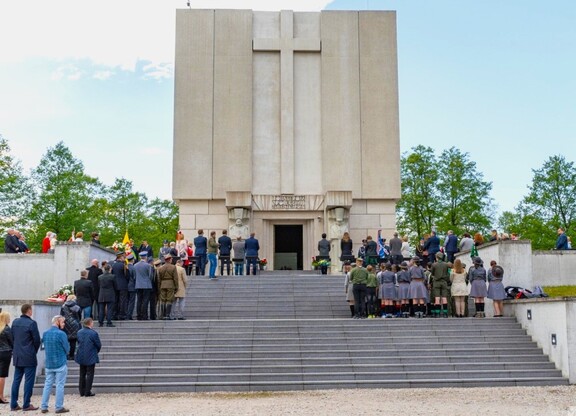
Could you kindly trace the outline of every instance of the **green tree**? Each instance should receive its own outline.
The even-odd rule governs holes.
[[[148,204],[148,215],[146,221],[146,225],[147,233],[145,237],[156,250],[160,248],[164,239],[175,240],[176,233],[179,228],[179,206],[172,201],[155,198]],[[191,240],[190,236],[186,237]]]
[[[123,178],[117,178],[112,186],[106,189],[104,201],[98,201],[99,210],[103,213],[100,224],[98,228],[101,233],[101,243],[104,245],[110,245],[116,240],[121,240],[127,230],[136,243],[147,235],[146,224],[148,199],[145,194],[138,192],[134,192],[132,182]]]
[[[549,249],[555,246],[556,231],[560,226],[569,233],[576,220],[576,168],[573,162],[567,162],[563,156],[557,155],[549,158],[540,169],[533,169],[533,178],[528,193],[517,206],[515,213],[504,213],[500,218],[499,222],[504,231],[517,233],[524,239],[531,239],[533,249]]]
[[[15,226],[20,228],[24,226],[27,221],[26,219],[30,206],[29,201],[32,199],[33,195],[29,185],[29,180],[24,174],[20,162],[14,159],[10,153],[10,147],[7,140],[0,135],[0,226],[2,229]]]
[[[411,152],[403,154],[401,158],[401,174],[402,196],[397,205],[398,228],[402,234],[408,235],[414,238],[430,231],[439,215],[439,194],[437,186],[439,175],[437,158],[432,148],[420,145],[411,149]]]
[[[576,168],[573,162],[567,162],[563,156],[557,155],[549,158],[544,164],[542,168],[533,170],[534,175],[532,183],[529,187],[529,194],[525,197],[521,203],[521,211],[532,214],[542,219],[543,221],[556,223],[556,227],[562,227],[566,230],[571,228],[576,218]]]
[[[52,231],[58,234],[59,240],[67,240],[73,231],[88,231],[98,215],[94,208],[94,201],[99,197],[102,186],[97,179],[85,174],[83,163],[75,158],[63,142],[59,142],[56,146],[49,148],[42,158],[39,164],[32,172],[32,181],[38,195],[31,208],[30,219],[34,225],[34,235],[31,242],[38,248],[46,231]]]
[[[470,155],[454,147],[443,151],[438,161],[440,172],[437,186],[439,193],[438,203],[440,210],[437,223],[438,229],[444,231],[453,230],[458,236],[465,232],[479,232],[486,233],[491,227],[494,217],[493,201],[490,195],[492,184],[483,180],[483,174],[479,172],[474,161],[470,160]]]

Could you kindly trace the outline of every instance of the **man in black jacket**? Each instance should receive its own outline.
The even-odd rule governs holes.
[[[104,323],[104,313],[106,309],[106,312],[107,327],[112,327],[116,326],[112,322],[112,314],[116,297],[116,278],[111,272],[111,266],[107,264],[104,268],[104,273],[99,276],[99,286],[100,288],[98,301],[99,305],[99,326],[102,327]]]
[[[14,378],[12,383],[10,407],[12,411],[20,410],[29,411],[34,411],[39,409],[30,403],[36,374],[37,360],[37,353],[41,344],[41,340],[37,324],[32,318],[32,305],[28,304],[24,304],[21,308],[22,316],[14,320],[12,324],[13,345],[13,364],[15,368]],[[21,380],[25,376],[23,407],[18,406],[18,397]]]
[[[230,275],[231,263],[231,256],[232,242],[231,238],[227,234],[227,230],[222,230],[222,236],[218,239],[220,254],[219,252],[220,262],[220,275],[223,275],[224,264],[226,264],[227,271],[227,275]]]
[[[20,249],[19,240],[17,236],[16,235],[16,230],[15,230],[11,228],[7,230],[7,235],[5,239],[4,248],[4,252],[8,254],[16,254],[21,252]]]
[[[88,280],[88,270],[82,270],[80,274],[81,279],[74,281],[74,292],[77,298],[77,303],[82,309],[82,315],[83,319],[91,317],[92,309],[92,305],[95,299],[94,287],[92,281]]]
[[[97,318],[98,314],[98,306],[99,286],[98,277],[103,273],[101,268],[99,267],[99,263],[98,259],[93,259],[91,262],[91,266],[86,269],[88,272],[88,279],[92,282],[94,293],[93,318]]]

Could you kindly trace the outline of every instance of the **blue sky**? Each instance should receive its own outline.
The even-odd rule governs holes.
[[[191,1],[194,8],[226,7],[231,8],[315,10],[323,9],[397,10],[398,34],[401,145],[403,152],[421,143],[441,151],[453,145],[469,153],[486,179],[493,182],[493,195],[500,211],[513,209],[526,192],[532,177],[531,169],[540,167],[549,156],[562,153],[569,161],[576,161],[576,24],[576,0],[491,0],[475,1],[453,0],[334,0],[250,1],[232,0]],[[0,132],[10,143],[14,155],[28,169],[36,166],[46,149],[61,140],[84,162],[87,173],[110,185],[117,176],[131,180],[136,190],[146,192],[149,197],[171,198],[173,110],[174,9],[186,7],[186,0],[134,0],[86,2],[75,0],[1,0],[0,13]]]

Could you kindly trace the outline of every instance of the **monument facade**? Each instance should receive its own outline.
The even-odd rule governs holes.
[[[348,230],[357,248],[363,238],[382,229],[384,236],[391,235],[395,227],[395,205],[400,196],[400,170],[396,22],[395,11],[256,12],[249,10],[178,10],[176,16],[176,42],[173,198],[180,206],[180,226],[189,240],[196,235],[196,230],[229,230],[231,238],[253,232],[260,241],[260,258],[268,258],[269,268],[310,269],[311,257],[317,255],[316,244],[325,231],[332,242],[331,258],[338,265],[340,236]]]

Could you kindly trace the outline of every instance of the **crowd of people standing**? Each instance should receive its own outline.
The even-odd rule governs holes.
[[[412,254],[407,243],[407,239],[395,232],[389,243],[378,232],[378,243],[374,242],[371,236],[365,237],[355,259],[352,251],[353,243],[348,233],[344,234],[341,240],[341,259],[344,263],[346,299],[349,303],[352,317],[356,319],[380,317],[386,318],[397,317],[445,317],[452,316],[461,318],[467,315],[467,298],[474,298],[475,317],[485,317],[485,298],[493,299],[495,317],[503,317],[503,300],[508,297],[503,284],[504,269],[493,260],[488,269],[484,268],[484,263],[477,253],[477,247],[484,243],[482,235],[478,233],[473,237],[468,233],[464,233],[460,241],[452,231],[448,231],[442,243],[434,230],[428,235],[422,238]],[[465,266],[460,259],[455,259],[455,254],[460,251],[470,251],[472,259],[473,266],[466,272]],[[493,233],[494,240],[499,238]]]
[[[47,414],[52,387],[55,386],[55,414],[69,413],[64,406],[64,391],[67,375],[71,348],[70,334],[67,329],[67,317],[58,314],[52,318],[50,328],[40,335],[36,321],[32,318],[33,314],[32,304],[24,304],[21,308],[21,316],[13,321],[10,328],[11,318],[7,312],[0,312],[0,404],[10,404],[10,411],[40,411]],[[82,328],[76,332],[77,348],[74,358],[80,369],[78,384],[79,394],[83,397],[95,396],[92,389],[95,367],[99,360],[98,354],[101,348],[101,343],[98,333],[92,329],[93,321],[90,317],[82,321]],[[40,408],[32,404],[31,400],[38,362],[37,355],[42,344],[45,355],[45,379]],[[12,361],[14,368],[14,375],[9,402],[4,396],[5,380],[9,373],[9,366]],[[19,403],[19,395],[22,379],[24,383],[22,407]]]

